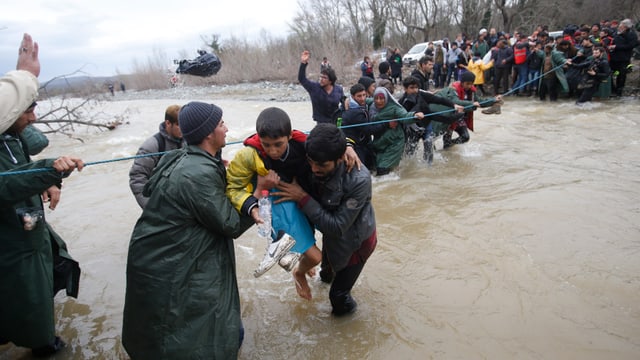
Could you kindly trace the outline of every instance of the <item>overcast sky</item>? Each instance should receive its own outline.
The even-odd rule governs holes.
[[[146,62],[154,50],[164,52],[170,61],[184,53],[196,56],[196,50],[202,47],[201,35],[219,34],[222,40],[231,36],[257,40],[264,29],[273,37],[285,37],[288,27],[298,8],[296,0],[207,0],[187,0],[177,1],[155,0],[98,0],[94,1],[78,0],[16,0],[4,2],[0,14],[0,73],[15,69],[19,45],[24,32],[30,33],[40,47],[41,70],[40,81],[46,81],[56,76],[69,74],[79,69],[93,76],[106,76],[129,72],[135,59],[142,63]]]

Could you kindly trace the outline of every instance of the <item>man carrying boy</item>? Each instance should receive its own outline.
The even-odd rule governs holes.
[[[236,209],[241,213],[252,217],[257,224],[263,221],[259,215],[258,198],[263,190],[269,191],[277,185],[279,181],[291,182],[295,178],[305,178],[310,170],[306,157],[304,146],[306,135],[298,130],[292,130],[289,116],[281,108],[271,107],[262,111],[256,121],[256,133],[244,141],[245,147],[237,152],[234,158],[229,164],[227,172],[227,195]],[[321,250],[316,246],[313,231],[303,214],[298,211],[293,203],[272,204],[272,226],[276,235],[280,229],[288,235],[278,237],[271,242],[263,261],[253,274],[258,278],[277,263],[288,271],[300,260],[296,271],[304,275],[321,262]],[[290,248],[291,254],[287,254]],[[288,221],[284,221],[285,216]]]
[[[312,174],[311,179],[311,191],[306,191],[296,182],[291,183],[281,182],[278,187],[279,191],[274,194],[282,197],[279,201],[294,200],[323,236],[323,249],[327,254],[328,261],[335,275],[329,294],[334,316],[338,316],[353,313],[358,305],[350,293],[367,260],[374,250],[377,242],[375,216],[371,200],[372,196],[371,177],[367,168],[349,172],[343,160],[347,147],[344,134],[332,124],[318,124],[308,135],[305,148]],[[300,285],[307,288],[306,279],[302,277],[295,280],[305,283]]]

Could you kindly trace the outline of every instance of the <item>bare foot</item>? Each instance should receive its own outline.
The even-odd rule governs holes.
[[[316,267],[311,268],[308,272],[307,270],[307,275],[312,278],[314,278],[316,275]]]
[[[297,267],[292,271],[296,287],[296,290],[299,296],[307,300],[312,300],[311,290],[309,286],[306,278],[305,273],[300,273],[298,267]]]

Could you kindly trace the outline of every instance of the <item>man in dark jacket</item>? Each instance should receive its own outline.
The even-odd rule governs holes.
[[[513,49],[508,45],[506,39],[498,41],[497,49],[492,50],[492,59],[494,60],[495,76],[493,80],[494,90],[494,95],[497,95],[505,93],[509,90],[509,77],[513,60]],[[502,89],[499,88],[502,84]]]
[[[298,80],[302,86],[306,89],[310,97],[312,105],[312,117],[318,123],[336,123],[334,116],[344,95],[342,87],[335,84],[337,78],[334,70],[330,68],[321,71],[318,83],[308,80],[306,76],[306,70],[310,56],[309,51],[305,50],[301,56],[301,63],[299,67]]]
[[[219,153],[224,146],[227,128],[222,118],[222,110],[217,106],[200,102],[191,102],[182,107],[179,114],[179,124],[187,146],[163,156],[143,193],[150,198],[134,228],[129,246],[127,265],[127,279],[123,320],[122,342],[131,359],[236,359],[243,338],[233,239],[254,223],[248,215],[241,217],[226,196],[226,170]]]
[[[617,96],[622,96],[622,92],[626,82],[626,76],[627,70],[632,54],[633,48],[637,45],[638,39],[636,32],[633,29],[633,22],[629,19],[625,19],[619,24],[617,33],[613,40],[613,44],[608,47],[611,59],[610,64],[611,69],[617,77],[614,83],[614,91]]]
[[[281,190],[273,195],[284,197],[281,201],[294,200],[310,220],[323,235],[323,246],[332,270],[335,274],[329,295],[332,306],[332,313],[337,316],[353,313],[356,309],[357,305],[350,293],[367,260],[374,250],[377,242],[375,216],[371,200],[372,196],[371,177],[369,171],[365,168],[348,172],[342,159],[347,146],[344,134],[332,124],[318,124],[308,135],[305,146],[312,172],[312,189],[311,194],[306,193],[297,183],[282,183],[277,187]]]
[[[605,56],[604,48],[598,46],[593,48],[593,54],[591,60],[575,66],[586,70],[587,77],[579,99],[578,99],[577,104],[579,105],[592,100],[593,95],[599,88],[601,82],[609,78],[610,74],[610,68]]]
[[[402,58],[399,48],[395,48],[392,54],[387,61],[389,62],[391,70],[391,78],[394,85],[398,85],[398,84],[402,83],[402,69],[403,65]]]
[[[51,210],[55,209],[60,199],[62,179],[75,169],[82,170],[84,164],[79,158],[63,156],[57,159],[45,159],[31,162],[27,141],[21,134],[25,128],[36,120],[34,102],[14,122],[1,136],[0,155],[0,172],[13,171],[27,171],[37,169],[48,170],[0,177],[0,272],[0,293],[4,294],[0,311],[0,345],[10,341],[16,345],[31,348],[34,356],[50,356],[66,345],[55,333],[54,304],[53,298],[58,291],[66,288],[67,295],[77,297],[80,270],[77,263],[66,253],[66,245],[45,220],[43,202],[48,202]],[[59,271],[67,267],[68,271]]]
[[[342,128],[348,142],[348,146],[352,147],[362,162],[367,168],[371,169],[375,167],[375,154],[371,144],[373,134],[379,132],[384,126],[384,124],[376,124],[366,125],[370,122],[368,108],[366,103],[367,93],[363,84],[357,83],[350,88],[350,96],[348,99],[348,109],[344,111],[342,118]]]
[[[398,101],[407,111],[422,112],[426,115],[423,119],[411,124],[402,124],[405,131],[405,154],[412,157],[417,147],[419,140],[423,138],[423,159],[430,164],[433,162],[433,152],[435,137],[431,121],[435,121],[449,125],[455,121],[460,119],[463,114],[450,112],[446,110],[441,114],[434,115],[430,107],[431,104],[437,104],[462,112],[463,107],[455,104],[450,100],[440,96],[435,95],[419,88],[419,80],[411,76],[403,80],[404,94]]]
[[[410,75],[419,80],[420,84],[418,85],[420,90],[429,91],[429,79],[433,70],[434,66],[433,58],[428,56],[422,56],[419,60],[415,68]]]
[[[178,121],[179,105],[170,105],[165,112],[165,121],[159,125],[159,131],[151,137],[146,140],[140,147],[136,155],[150,154],[174,150],[182,147],[182,136]],[[132,192],[137,202],[141,208],[144,208],[149,199],[142,194],[145,186],[151,176],[154,169],[161,157],[161,155],[135,158],[129,173],[129,184]]]

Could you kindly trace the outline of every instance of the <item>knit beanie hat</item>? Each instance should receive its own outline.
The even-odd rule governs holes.
[[[361,77],[360,79],[359,77],[358,83],[362,84],[365,88],[365,90],[369,88],[375,81],[375,80],[370,77]]]
[[[383,61],[385,62],[381,62],[378,66],[378,69],[381,74],[385,74],[389,71],[390,67],[389,63],[387,61]]]
[[[184,140],[190,145],[195,145],[200,144],[205,137],[213,132],[218,125],[222,117],[223,112],[221,108],[213,104],[209,104],[195,101],[187,104],[182,107],[179,113],[178,120],[180,129]]]
[[[462,74],[460,78],[460,81],[464,83],[465,82],[469,82],[473,83],[475,80],[475,75],[471,72],[467,71]]]

